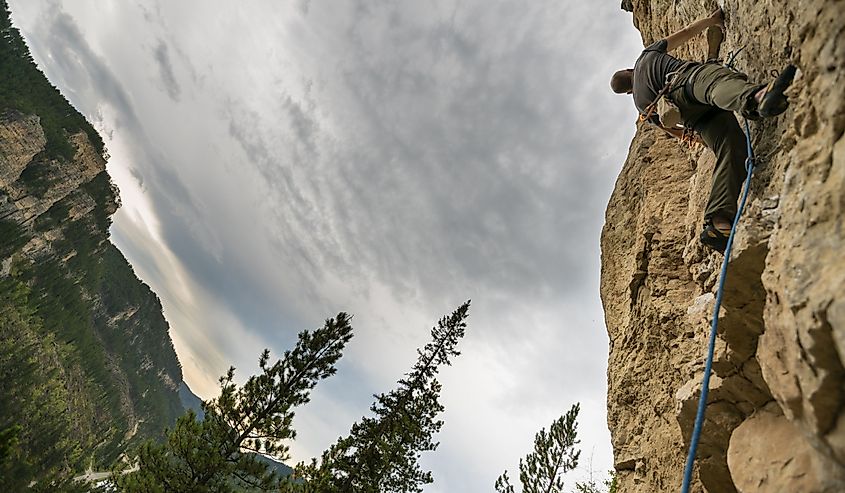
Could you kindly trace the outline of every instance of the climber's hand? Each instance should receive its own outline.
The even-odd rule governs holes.
[[[724,28],[724,13],[721,8],[718,8],[709,15],[708,19],[713,26],[718,26]]]

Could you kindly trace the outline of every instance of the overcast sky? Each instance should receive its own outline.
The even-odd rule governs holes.
[[[259,351],[268,346],[277,356],[295,341],[296,333],[344,310],[354,314],[355,335],[340,363],[338,374],[317,386],[311,403],[298,410],[293,462],[316,456],[366,412],[374,393],[388,391],[410,367],[436,319],[472,298],[468,331],[453,366],[442,371],[444,420],[438,451],[423,458],[436,477],[430,492],[487,492],[504,468],[515,478],[519,458],[531,450],[534,433],[581,401],[580,432],[584,466],[569,483],[584,476],[589,457],[598,472],[612,467],[605,411],[607,340],[599,296],[599,237],[604,210],[634,130],[635,111],[629,99],[612,94],[607,83],[614,69],[630,66],[643,45],[619,1],[503,0],[423,1],[223,1],[9,0],[12,16],[46,75],[102,133],[111,157],[108,169],[120,189],[124,206],[115,214],[111,237],[162,301],[187,383],[204,399],[216,395],[216,379],[234,364],[242,378],[255,370]]]

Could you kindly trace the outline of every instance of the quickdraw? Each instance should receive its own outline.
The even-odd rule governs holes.
[[[682,143],[687,144],[688,148],[691,150],[697,147],[704,145],[700,138],[696,134],[696,133],[692,128],[688,127],[684,127],[681,139],[680,139]]]

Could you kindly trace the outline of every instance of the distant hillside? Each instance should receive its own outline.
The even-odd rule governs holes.
[[[123,255],[107,240],[111,217],[119,205],[118,192],[105,171],[104,144],[93,128],[46,79],[36,67],[18,30],[11,26],[7,3],[0,1],[0,223],[0,483],[7,491],[22,491],[32,480],[42,484],[86,469],[107,469],[126,449],[144,439],[158,436],[184,411],[179,391],[183,376],[157,296],[137,278]]]
[[[268,457],[264,456],[259,456],[259,460],[268,464],[271,470],[275,471],[279,476],[284,477],[291,475],[293,472],[292,468],[282,463],[276,461]]]
[[[185,382],[181,382],[178,391],[180,402],[185,410],[192,409],[200,420],[205,416],[202,407],[203,400],[194,394]]]

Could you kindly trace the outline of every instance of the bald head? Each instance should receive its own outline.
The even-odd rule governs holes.
[[[618,94],[632,93],[633,77],[633,69],[625,69],[615,72],[611,79],[610,84],[613,91]]]

